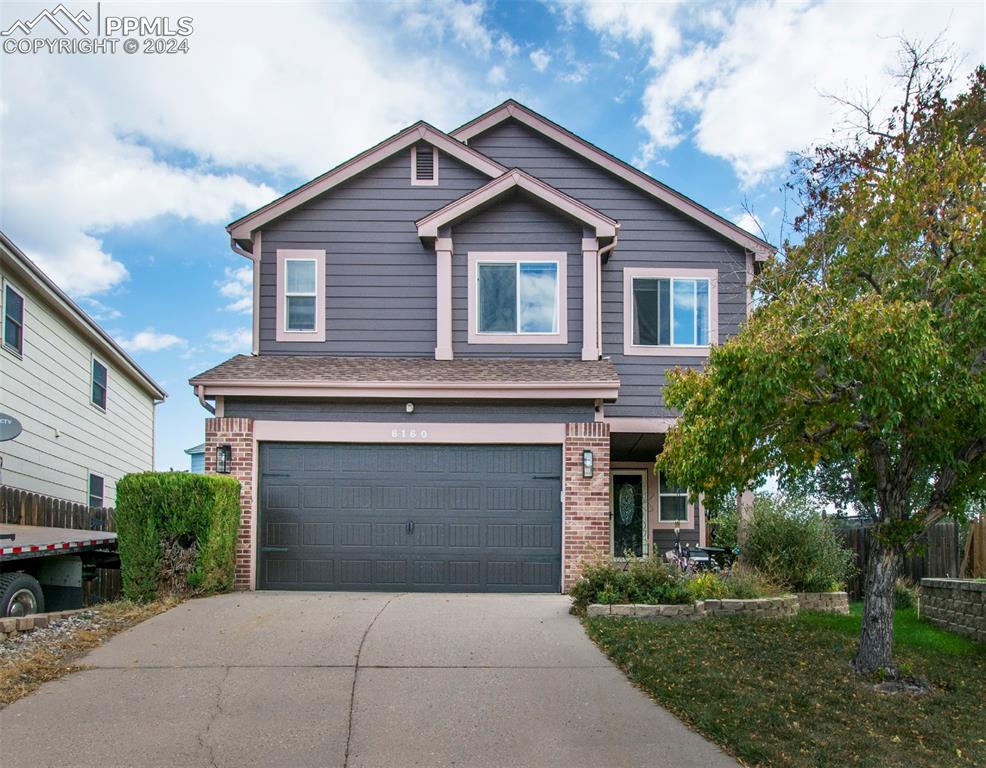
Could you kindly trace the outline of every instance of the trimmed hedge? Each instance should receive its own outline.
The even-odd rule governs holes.
[[[137,601],[151,600],[159,594],[161,583],[167,580],[161,572],[162,544],[179,540],[197,548],[194,566],[187,575],[187,591],[193,593],[216,593],[230,590],[233,586],[236,541],[240,515],[240,483],[232,478],[172,472],[150,472],[127,475],[118,482],[116,517],[123,592],[127,598]]]

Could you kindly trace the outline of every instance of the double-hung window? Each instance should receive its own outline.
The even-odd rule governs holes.
[[[473,343],[565,343],[565,254],[486,254],[470,253],[470,281],[469,300],[472,317],[469,340]]]
[[[106,366],[95,358],[92,358],[91,373],[91,403],[102,410],[106,410],[107,402],[108,374]]]
[[[325,252],[320,250],[277,250],[277,318],[276,341],[325,341],[324,306]]]
[[[708,347],[716,341],[716,274],[714,270],[683,270],[677,275],[673,270],[657,269],[627,269],[625,273],[625,312],[624,345],[626,354],[707,354]]]
[[[659,476],[659,523],[684,523],[688,521],[688,493],[684,487],[673,485],[667,482],[662,472]]]
[[[104,477],[90,473],[88,485],[88,501],[89,507],[95,508],[99,508],[103,507],[104,501]]]
[[[19,355],[23,354],[24,299],[20,294],[9,285],[4,285],[3,314],[3,345]]]

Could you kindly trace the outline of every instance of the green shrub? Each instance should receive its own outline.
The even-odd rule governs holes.
[[[778,596],[784,592],[783,588],[750,566],[742,563],[735,563],[728,573],[724,574],[723,579],[727,592],[726,597],[733,599],[752,599]]]
[[[917,587],[900,578],[895,584],[894,605],[896,610],[904,610],[916,608],[918,602],[917,593]]]
[[[768,579],[795,592],[820,592],[841,589],[852,572],[855,560],[854,553],[842,547],[831,522],[812,509],[806,500],[758,495],[755,500],[742,557]]]
[[[135,601],[151,600],[170,586],[178,591],[207,594],[231,590],[233,584],[236,540],[240,514],[239,500],[240,490],[239,482],[233,478],[170,472],[127,474],[117,485],[116,521],[124,596]],[[192,552],[188,571],[179,574],[162,572],[163,562],[175,563],[175,551]]]
[[[710,599],[721,599],[729,596],[729,591],[725,580],[717,574],[711,571],[697,574],[688,579],[687,584],[688,592],[693,602]]]
[[[569,593],[573,601],[573,611],[582,614],[590,603],[614,604],[621,603],[666,604],[685,604],[692,601],[688,591],[685,578],[679,569],[656,557],[630,558],[626,563],[614,563],[607,558],[599,558],[583,563],[581,579],[570,588]]]

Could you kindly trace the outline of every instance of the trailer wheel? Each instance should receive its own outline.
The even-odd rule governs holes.
[[[28,574],[17,572],[0,574],[0,617],[22,617],[44,611],[44,599],[41,586],[38,581]]]

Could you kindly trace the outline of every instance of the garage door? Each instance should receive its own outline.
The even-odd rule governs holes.
[[[258,587],[264,589],[462,591],[523,592],[560,591],[561,525],[561,449],[557,446],[374,445],[262,443],[260,448]]]

